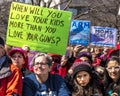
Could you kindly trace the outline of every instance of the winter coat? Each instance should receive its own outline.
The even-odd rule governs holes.
[[[9,60],[7,56],[2,56],[4,57],[0,58],[0,96],[13,96],[15,94],[21,96],[22,96],[22,76],[20,70],[14,65],[9,63]]]
[[[112,96],[114,94],[118,94],[116,95],[120,96],[120,80],[119,78],[118,82],[115,83],[115,82],[110,83],[107,89],[106,90],[106,96]]]
[[[34,73],[29,75],[28,75],[24,78],[23,83],[23,96],[48,96],[49,93],[49,96],[69,96],[69,94],[70,94],[66,85],[62,77],[56,74],[50,74],[46,82],[42,83],[39,83],[36,78],[35,74]]]

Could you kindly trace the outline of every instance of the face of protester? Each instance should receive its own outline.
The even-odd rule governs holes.
[[[112,81],[117,81],[120,77],[120,65],[117,61],[113,60],[115,61],[109,61],[107,65],[107,68],[106,68],[110,77],[114,80]]]
[[[35,59],[33,69],[34,67],[34,73],[38,75],[44,75],[49,74],[50,70],[50,67],[47,63],[46,57],[42,56],[40,56]]]
[[[100,49],[99,48],[95,48],[94,51],[97,55],[98,54],[100,53]]]
[[[105,55],[107,55],[109,50],[108,48],[104,48],[103,53]]]
[[[81,71],[77,73],[75,78],[76,78],[77,83],[81,86],[86,86],[90,81],[91,77],[89,73],[85,71]]]
[[[54,56],[52,56],[52,63],[51,68],[50,66],[51,71],[56,71],[57,69],[58,64],[60,64],[60,61],[58,57]]]
[[[89,60],[86,56],[83,56],[79,58],[84,62],[88,62],[89,64]]]
[[[95,61],[96,57],[96,54],[94,53],[92,53],[92,61]]]
[[[67,65],[66,64],[68,60],[68,58],[64,55],[63,57],[62,55],[61,62],[61,66]]]
[[[80,45],[76,45],[74,48],[74,52],[79,52],[82,46]]]
[[[23,55],[19,52],[15,52],[11,57],[12,63],[17,66],[17,67],[21,69],[23,65],[24,63],[25,65],[25,61]]]
[[[5,54],[5,50],[3,45],[0,44],[0,58]]]
[[[27,52],[29,52],[29,47],[27,46],[23,46],[23,48],[21,48]]]

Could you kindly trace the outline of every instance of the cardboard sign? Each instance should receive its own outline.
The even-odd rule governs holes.
[[[70,12],[60,10],[45,8],[37,6],[34,6],[26,4],[14,2],[11,5],[10,13],[9,18],[8,28],[7,32],[6,43],[9,45],[20,47],[24,46],[22,45],[27,45],[33,50],[44,52],[54,53],[63,55],[64,54],[65,54],[67,42],[68,42],[68,38],[72,13]]]
[[[115,47],[116,45],[116,37],[117,29],[115,28],[104,27],[98,26],[92,26],[91,38],[90,45],[97,46],[102,46]]]
[[[78,20],[72,20],[71,25],[70,36],[70,40],[69,41],[71,45],[80,45],[87,46],[89,44],[90,34],[90,21]]]

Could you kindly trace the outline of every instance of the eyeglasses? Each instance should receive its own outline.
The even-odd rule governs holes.
[[[109,70],[109,72],[112,71],[113,68],[115,71],[119,71],[120,70],[120,66],[113,66],[115,67],[110,67],[106,68],[108,72]]]
[[[39,66],[43,67],[47,67],[45,66],[49,64],[45,63],[40,62],[42,63],[40,63],[38,62],[33,65],[36,67],[41,67]]]

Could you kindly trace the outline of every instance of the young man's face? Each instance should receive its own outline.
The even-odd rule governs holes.
[[[0,44],[0,58],[5,54],[5,50],[3,45]]]

